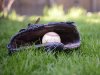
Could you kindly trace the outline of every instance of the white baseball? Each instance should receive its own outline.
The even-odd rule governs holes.
[[[60,43],[61,42],[61,38],[60,37],[57,33],[53,32],[49,32],[45,34],[42,39],[42,43],[53,42],[59,42]]]

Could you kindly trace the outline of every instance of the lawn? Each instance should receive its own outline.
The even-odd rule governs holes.
[[[100,15],[94,15],[90,16],[86,16],[75,18],[70,18],[66,19],[66,21],[70,20],[71,21],[75,21],[77,25],[78,30],[80,31],[81,41],[81,45],[79,49],[75,50],[72,51],[67,53],[63,52],[58,52],[55,57],[55,53],[48,53],[46,52],[42,49],[36,49],[33,47],[29,49],[24,50],[20,52],[17,52],[15,53],[11,56],[8,55],[8,51],[6,47],[9,42],[10,39],[12,35],[13,35],[17,32],[22,28],[28,27],[27,26],[27,24],[31,21],[24,21],[20,22],[16,20],[6,19],[0,19],[0,75],[100,75]],[[46,20],[43,18],[40,23],[47,23],[52,21],[56,21],[57,20]],[[63,20],[59,20],[57,21],[62,21]]]

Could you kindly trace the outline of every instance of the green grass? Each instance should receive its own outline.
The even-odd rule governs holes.
[[[62,52],[57,53],[56,57],[54,53],[48,53],[46,52],[42,49],[35,49],[34,47],[26,50],[20,51],[22,52],[17,52],[11,56],[8,55],[8,52],[6,46],[8,44],[11,37],[13,35],[17,32],[22,28],[27,26],[28,22],[29,21],[17,22],[19,21],[14,21],[7,19],[0,19],[0,75],[36,75],[100,75],[100,21],[100,16],[96,15],[95,15],[91,17],[86,17],[86,16],[78,18],[73,19],[71,18],[65,20],[69,20],[74,21],[77,23],[77,28],[79,29],[81,37],[81,46],[79,49],[75,50],[73,50],[73,52],[66,53]],[[42,20],[41,23],[48,23],[48,21]],[[54,19],[53,21],[55,21]],[[95,21],[96,20],[98,21]]]

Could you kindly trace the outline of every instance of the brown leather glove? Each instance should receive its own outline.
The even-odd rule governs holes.
[[[78,48],[80,45],[80,36],[78,31],[77,30],[76,26],[74,22],[56,22],[56,23],[40,24],[28,24],[28,27],[26,29],[22,29],[16,34],[11,38],[10,42],[7,46],[9,53],[10,54],[16,51],[22,50],[20,49],[23,47],[25,48],[27,45],[30,46],[28,45],[32,46],[33,42],[36,48],[44,47],[49,50],[51,50],[55,48],[56,49],[60,49],[65,50]],[[48,32],[55,32],[60,35],[61,39],[61,43],[51,43],[43,44],[41,43],[42,39],[42,37]]]

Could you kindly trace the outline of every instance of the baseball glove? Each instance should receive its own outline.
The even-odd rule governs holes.
[[[34,43],[34,47],[38,48],[43,47],[45,47],[45,49],[50,50],[56,49],[63,50],[74,49],[79,47],[80,45],[80,36],[78,31],[74,22],[58,22],[54,23],[42,24],[35,24],[39,21],[35,21],[37,22],[34,24],[28,24],[28,27],[26,29],[22,29],[16,34],[12,37],[8,45],[7,46],[9,53],[10,54],[16,51],[18,51],[22,49],[20,48],[25,48],[27,46],[32,46],[33,42]],[[42,39],[42,37],[48,32],[56,32],[61,38],[61,43],[56,43],[58,42],[43,44],[41,43]]]

